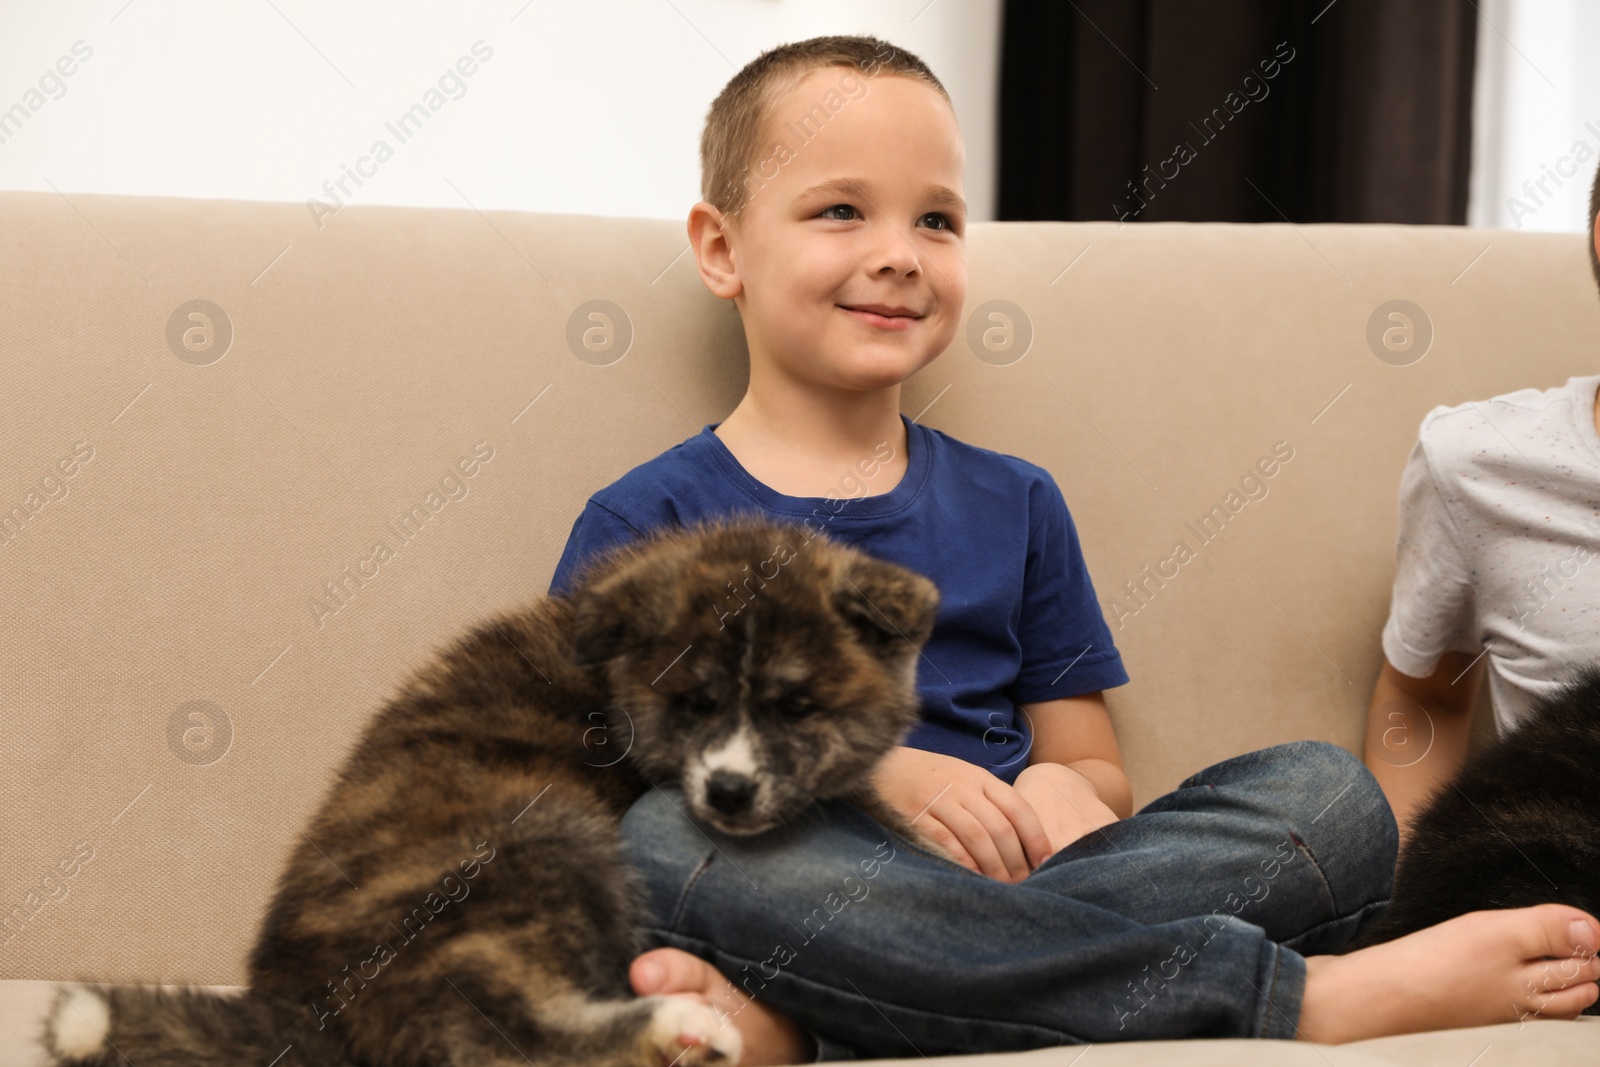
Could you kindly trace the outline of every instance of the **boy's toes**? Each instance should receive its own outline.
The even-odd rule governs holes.
[[[719,972],[703,959],[675,948],[659,948],[644,953],[634,959],[629,968],[630,983],[636,995],[669,994],[692,992],[711,994],[726,981]]]
[[[1530,1018],[1573,1019],[1600,996],[1600,990],[1593,981],[1573,982],[1563,987],[1557,981],[1546,984],[1547,976],[1541,975],[1524,985],[1525,993],[1519,998],[1520,1004],[1514,1003],[1517,1008],[1516,1018],[1519,1022]]]
[[[1549,957],[1564,959],[1576,956],[1592,958],[1600,941],[1600,922],[1579,908],[1559,903],[1546,903],[1511,909],[1488,909],[1469,912],[1444,921],[1432,930],[1453,925],[1470,939],[1499,954],[1535,961]]]
[[[1531,931],[1528,946],[1530,957],[1542,956],[1568,958],[1577,955],[1588,957],[1593,956],[1600,941],[1600,926],[1592,916],[1580,909],[1569,905],[1551,903],[1533,906],[1538,922]]]
[[[1547,999],[1557,993],[1581,994],[1585,988],[1592,988],[1600,974],[1600,959],[1593,956],[1582,958],[1569,956],[1565,958],[1530,961],[1523,966],[1517,978],[1522,994],[1520,999],[1528,1009],[1548,1014],[1551,1009],[1543,1006]],[[1585,1001],[1579,1007],[1588,1006]]]
[[[1594,917],[1579,909],[1571,909],[1577,913],[1569,917],[1565,942],[1565,954],[1576,954],[1592,958],[1600,947],[1600,925]]]

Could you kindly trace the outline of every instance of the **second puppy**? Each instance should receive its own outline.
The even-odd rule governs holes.
[[[1348,952],[1398,938],[1470,911],[1517,908],[1550,902],[1570,904],[1600,917],[1600,800],[1596,800],[1594,778],[1600,763],[1600,666],[1587,666],[1577,670],[1559,690],[1536,702],[1524,723],[1472,755],[1455,778],[1438,789],[1418,813],[1398,860],[1392,902],[1376,921],[1341,951]],[[1600,1001],[1583,1013],[1600,1014]]]

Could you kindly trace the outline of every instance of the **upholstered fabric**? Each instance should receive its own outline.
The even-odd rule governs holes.
[[[0,193],[0,457],[0,705],[10,772],[0,777],[6,863],[0,866],[0,979],[238,984],[247,952],[283,861],[357,733],[405,671],[476,618],[544,591],[573,520],[590,493],[729,412],[741,396],[748,368],[737,311],[701,284],[681,221],[351,206],[317,224],[302,205],[24,193]],[[1071,509],[1102,607],[1133,681],[1107,692],[1139,806],[1211,761],[1284,740],[1321,737],[1359,752],[1393,577],[1398,477],[1427,410],[1593,371],[1600,307],[1579,236],[1380,226],[982,223],[970,227],[967,326],[945,354],[904,386],[902,410],[967,442],[1025,457],[1051,470]],[[1532,1023],[1320,1050],[1222,1042],[1141,1046],[1146,1062],[1465,1064],[1489,1042],[1556,1063],[1582,1024]],[[47,985],[0,987],[13,1016]],[[1374,313],[1396,299],[1416,305],[1405,321]],[[1033,1060],[1065,1064],[1075,1052],[1060,1049]]]

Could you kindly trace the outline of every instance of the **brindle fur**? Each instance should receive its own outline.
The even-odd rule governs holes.
[[[685,792],[692,813],[731,833],[755,833],[795,818],[817,798],[844,796],[920,847],[937,849],[875,795],[868,775],[918,719],[915,665],[933,624],[939,594],[927,578],[798,528],[736,517],[655,533],[593,560],[565,597],[545,598],[476,626],[411,675],[371,722],[292,851],[249,959],[247,994],[234,1000],[195,989],[79,986],[110,1005],[106,1042],[80,1059],[64,1055],[80,1007],[64,988],[41,1036],[58,1063],[98,1067],[233,1067],[239,1063],[306,1065],[659,1067],[678,1054],[677,1031],[705,1027],[710,1009],[688,997],[633,999],[625,972],[643,946],[644,896],[618,849],[618,820],[651,782],[682,779],[695,759],[744,723],[761,743],[760,791],[750,811],[730,815]],[[738,1035],[728,1023],[676,1060],[681,1065],[737,1062]]]
[[[1392,901],[1375,923],[1343,952],[1389,941],[1470,911],[1515,908],[1550,902],[1570,904],[1600,916],[1600,803],[1596,803],[1594,777],[1600,765],[1600,666],[1587,666],[1577,670],[1560,689],[1535,703],[1525,723],[1471,755],[1455,779],[1436,790],[1416,816],[1413,830],[1399,856]],[[1600,1003],[1584,1012],[1600,1014]]]

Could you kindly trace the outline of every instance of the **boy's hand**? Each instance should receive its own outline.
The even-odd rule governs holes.
[[[898,745],[881,762],[874,776],[883,799],[942,847],[957,862],[981,874],[1006,882],[1019,882],[1052,852],[1051,843],[1037,812],[1015,789],[986,769],[956,757]]]
[[[1039,816],[1049,838],[1052,854],[1084,836],[1119,820],[1120,816],[1101,799],[1094,784],[1083,774],[1074,768],[1051,762],[1040,762],[1026,767],[1016,779],[1015,789],[1022,798],[1029,802]]]

